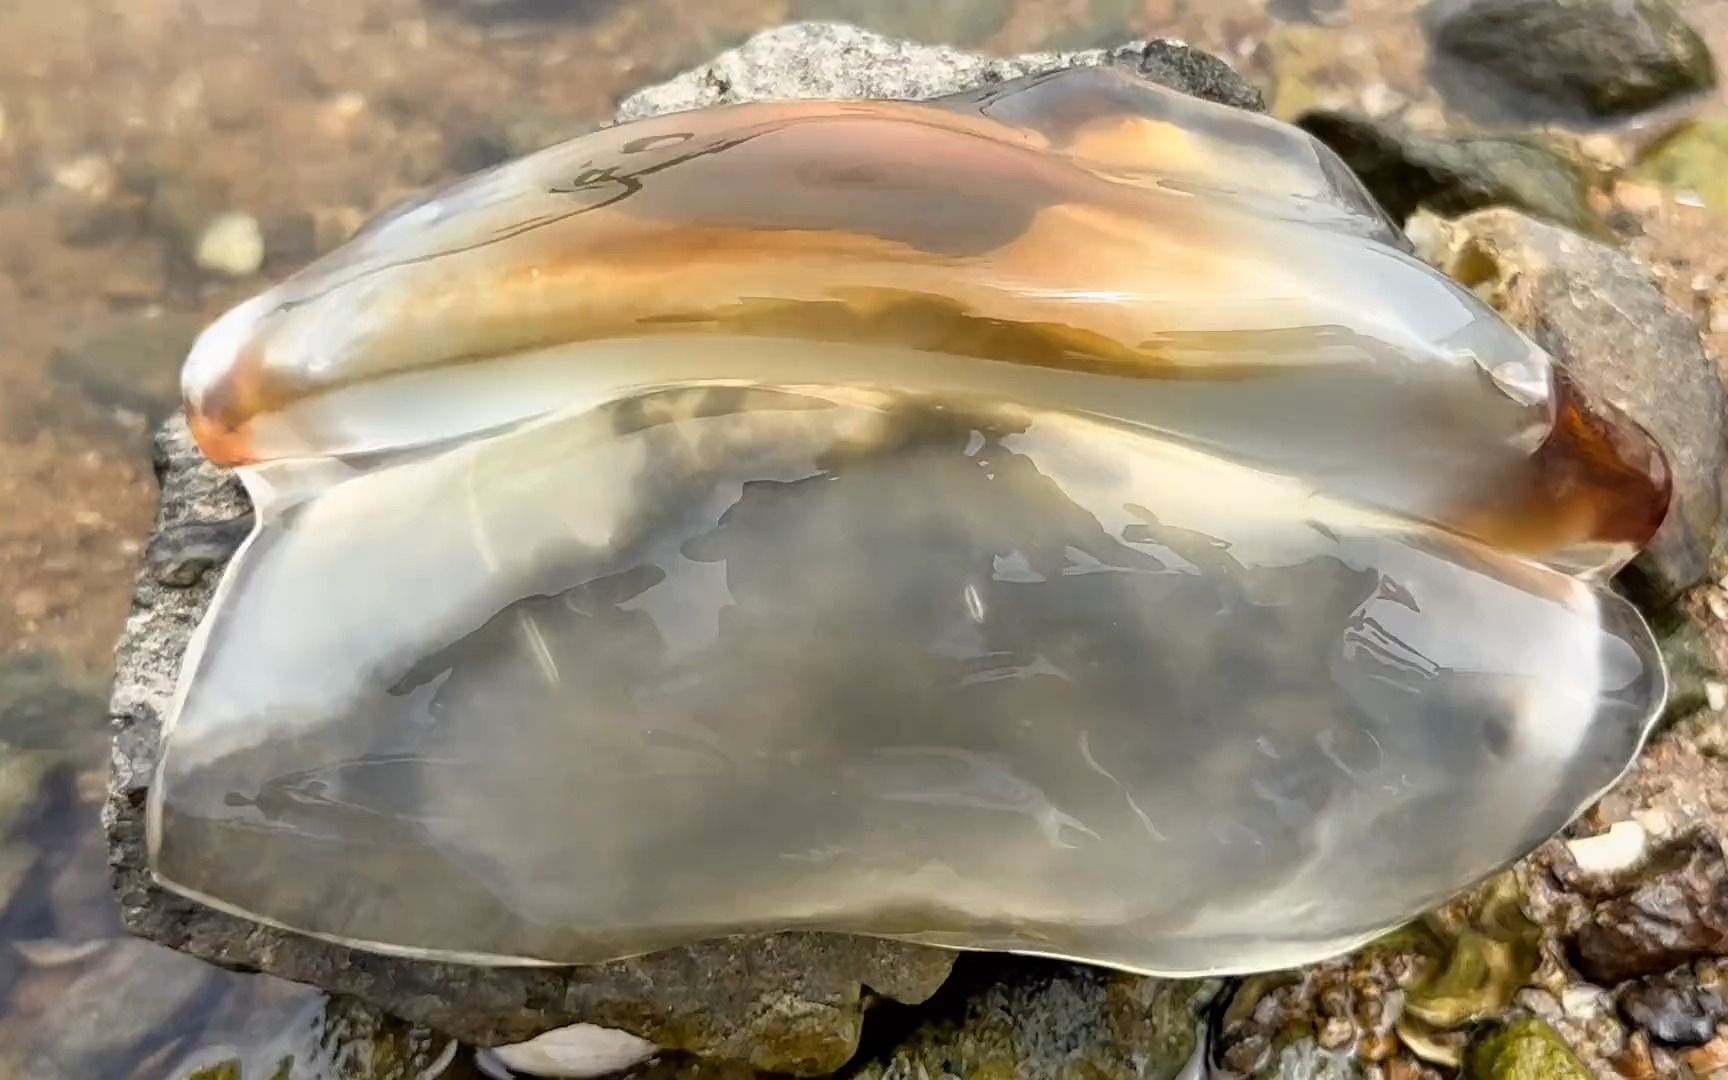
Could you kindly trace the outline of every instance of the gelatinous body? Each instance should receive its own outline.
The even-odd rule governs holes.
[[[1600,580],[1654,532],[1668,498],[1661,453],[1626,419],[1585,399],[1543,354],[1457,286],[1417,263],[1343,167],[1295,129],[1179,96],[1115,70],[1068,71],[933,103],[782,103],[670,116],[600,132],[483,174],[372,225],[344,249],[218,321],[194,349],[185,378],[192,428],[211,457],[242,466],[260,525],[228,572],[186,667],[151,808],[153,866],[169,886],[256,918],[375,949],[491,963],[600,961],[720,934],[805,927],[1070,956],[1137,970],[1187,973],[1282,967],[1342,949],[1445,898],[1555,832],[1625,767],[1662,702],[1664,677],[1646,627]]]

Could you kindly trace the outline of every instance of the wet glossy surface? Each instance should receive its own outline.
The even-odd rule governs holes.
[[[1350,178],[1301,133],[1170,94],[1121,71],[1078,71],[941,103],[754,105],[643,121],[556,147],[390,215],[332,256],[223,318],[195,346],[184,376],[193,428],[212,457],[240,464],[260,517],[189,657],[152,808],[153,865],[164,883],[232,911],[385,951],[499,963],[597,961],[732,932],[803,926],[1070,956],[1137,970],[1190,973],[1280,968],[1338,951],[1443,899],[1556,831],[1626,766],[1663,698],[1663,673],[1641,619],[1595,581],[1647,540],[1667,505],[1666,469],[1644,433],[1586,400],[1473,296],[1412,259]]]
[[[183,375],[189,418],[205,452],[227,464],[420,446],[585,402],[604,403],[661,385],[813,383],[981,395],[1117,419],[1311,479],[1321,489],[1456,526],[1573,569],[1616,566],[1655,529],[1665,505],[1666,474],[1650,442],[1618,417],[1575,422],[1576,397],[1555,386],[1545,357],[1467,292],[1403,252],[1404,241],[1334,155],[1293,127],[1180,95],[1116,68],[1063,71],[933,103],[760,103],[638,121],[556,146],[385,216],[343,249],[220,319],[195,345]],[[1550,430],[1570,440],[1559,456],[1591,458],[1589,471],[1555,466]],[[793,351],[730,348],[733,337],[804,342]]]

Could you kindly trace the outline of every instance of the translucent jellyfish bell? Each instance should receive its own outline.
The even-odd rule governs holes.
[[[803,927],[1070,957],[1132,970],[1184,974],[1284,967],[1341,951],[1470,885],[1558,830],[1624,770],[1661,706],[1665,676],[1637,612],[1599,583],[1650,537],[1667,507],[1667,470],[1647,435],[1576,387],[1471,295],[1417,261],[1337,159],[1298,130],[1096,68],[1062,72],[941,101],[760,103],[668,116],[601,131],[479,175],[365,230],[351,244],[219,320],[196,346],[184,378],[192,429],[213,459],[237,466],[258,508],[258,529],[230,566],[185,666],[150,810],[152,867],[166,885],[231,912],[378,951],[486,963],[590,963],[732,933]]]

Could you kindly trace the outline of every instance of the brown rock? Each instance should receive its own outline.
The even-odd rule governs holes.
[[[1728,870],[1720,840],[1710,831],[1700,827],[1654,853],[1646,865],[1625,882],[1621,893],[1599,903],[1574,940],[1574,961],[1589,979],[1608,986],[1629,978],[1660,973],[1701,956],[1728,954]]]

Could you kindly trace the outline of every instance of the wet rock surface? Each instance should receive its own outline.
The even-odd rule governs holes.
[[[1664,972],[1698,958],[1728,955],[1728,867],[1719,837],[1701,828],[1652,853],[1646,866],[1633,877],[1625,891],[1612,891],[1599,903],[1577,933],[1574,945],[1576,963],[1582,974],[1606,986],[1630,978]]]
[[[1471,80],[1495,79],[1526,93],[1520,107],[1537,114],[1602,117],[1637,112],[1714,84],[1713,62],[1702,40],[1666,0],[1431,0],[1423,10],[1430,42],[1443,61],[1454,61],[1462,71],[1436,70],[1437,82],[1469,97]]]
[[[1588,235],[1604,235],[1606,230],[1590,206],[1591,176],[1584,166],[1537,138],[1518,136],[1462,136],[1421,133],[1398,124],[1349,113],[1317,111],[1300,118],[1297,123],[1338,153],[1394,219],[1402,222],[1420,208],[1449,217],[1491,207],[1510,207]]]
[[[1687,972],[1678,977],[1665,974],[1639,980],[1622,988],[1618,996],[1619,1010],[1627,1022],[1641,1028],[1656,1040],[1673,1045],[1695,1046],[1707,1043],[1714,1036],[1717,1023],[1728,1013],[1728,1007],[1716,986],[1701,985]]]
[[[207,604],[218,570],[248,508],[236,482],[204,462],[176,420],[159,437],[157,467],[163,490],[157,533],[121,647],[113,702],[114,768],[105,819],[123,918],[131,932],[220,965],[263,971],[354,996],[386,1011],[482,1045],[512,1042],[579,1021],[620,1028],[666,1046],[777,1071],[812,1074],[833,1070],[853,1056],[866,1003],[873,996],[918,1003],[937,991],[954,960],[945,952],[867,939],[792,933],[751,940],[726,940],[612,964],[574,969],[483,968],[388,959],[248,923],[157,889],[146,871],[142,813],[163,717],[185,643]],[[923,97],[1068,64],[1118,61],[1141,64],[1182,89],[1242,102],[1253,94],[1221,65],[1173,44],[1074,55],[1047,54],[1004,60],[892,41],[847,26],[791,26],[765,34],[712,63],[625,101],[624,118],[756,97],[862,96]],[[1094,987],[1099,1005],[1157,987],[1108,990],[1124,979],[1076,971],[1032,985]]]
[[[1704,351],[1694,320],[1668,304],[1645,266],[1605,245],[1508,210],[1491,210],[1469,215],[1448,226],[1415,228],[1424,255],[1459,280],[1483,293],[1508,320],[1523,330],[1578,378],[1583,387],[1625,410],[1655,435],[1669,454],[1676,503],[1651,547],[1633,564],[1646,591],[1665,601],[1707,578],[1718,564],[1722,514],[1724,396],[1716,364]]]

